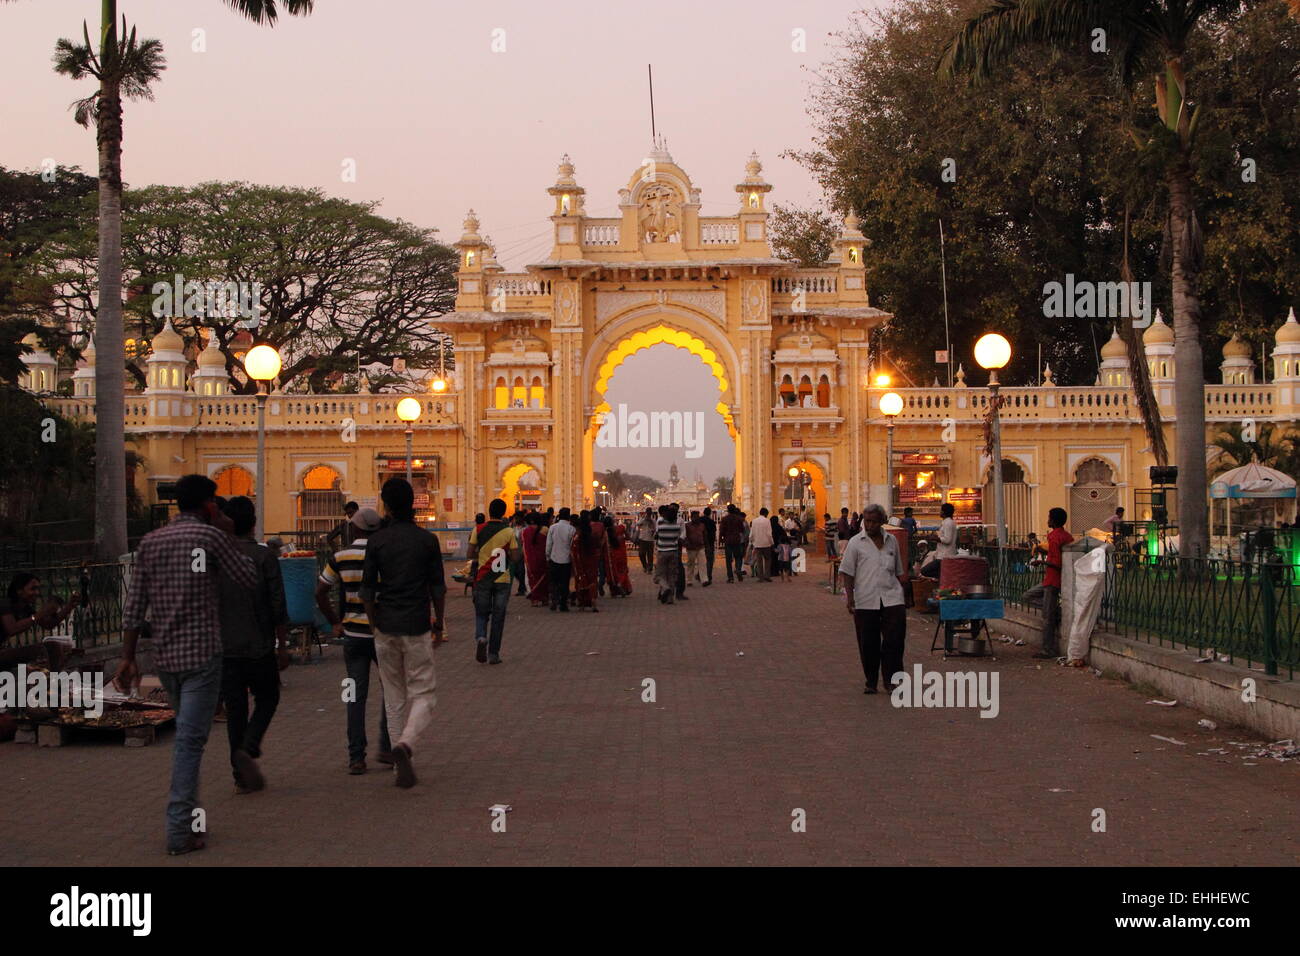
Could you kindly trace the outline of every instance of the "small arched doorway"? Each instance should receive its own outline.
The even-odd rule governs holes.
[[[1113,514],[1119,500],[1119,490],[1114,480],[1114,471],[1110,464],[1099,458],[1087,458],[1077,467],[1070,495],[1069,524],[1072,533],[1079,535],[1094,527],[1101,527],[1104,521]]]
[[[821,520],[828,508],[828,496],[824,471],[816,462],[804,459],[787,464],[782,476],[783,480],[782,507],[799,507],[801,487],[805,484],[802,476],[807,475],[806,488],[803,488],[803,501],[805,508],[812,508],[814,520],[820,525]],[[798,469],[799,475],[792,477],[788,474],[791,468]]]
[[[524,461],[509,466],[501,476],[501,490],[498,496],[507,504],[507,514],[512,514],[516,511],[541,508],[541,477],[536,468]]]
[[[237,465],[226,465],[214,477],[217,487],[217,494],[228,499],[233,497],[244,496],[255,499],[255,479],[253,474],[241,466]]]
[[[1026,539],[1028,534],[1035,529],[1031,498],[1031,490],[1027,482],[1023,466],[1017,460],[1002,458],[1003,499],[1005,504],[1008,544],[1017,546]],[[996,521],[994,485],[991,477],[984,487],[982,497],[988,526],[993,529]],[[997,534],[995,528],[990,538]]]
[[[297,531],[321,534],[327,533],[343,519],[344,496],[342,489],[342,475],[335,469],[327,465],[316,465],[303,472],[302,485],[297,501]]]

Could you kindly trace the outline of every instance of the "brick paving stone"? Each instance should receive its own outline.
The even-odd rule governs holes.
[[[1198,751],[1253,737],[1241,730],[1203,731],[1190,708],[1155,708],[1124,683],[1031,660],[1029,647],[997,646],[998,660],[944,661],[927,653],[935,618],[911,615],[906,660],[933,669],[999,671],[1001,714],[984,720],[973,710],[895,709],[886,695],[864,696],[850,618],[824,588],[825,567],[816,561],[797,581],[692,588],[686,604],[659,606],[647,576],[634,569],[634,597],[600,602],[601,614],[549,612],[512,597],[501,667],[474,663],[471,602],[456,589],[448,601],[452,640],[438,651],[437,720],[415,756],[420,786],[400,792],[376,763],[365,777],[347,776],[340,649],[329,648],[322,663],[293,667],[264,751],[268,790],[237,798],[230,782],[223,725],[214,725],[201,783],[211,836],[207,852],[169,860],[160,850],[172,735],[148,749],[82,742],[56,750],[0,744],[0,804],[13,810],[0,817],[0,865],[514,865],[885,864],[1206,865],[1295,864],[1300,857],[1300,766],[1264,760],[1252,768],[1235,756],[1198,756]],[[492,833],[490,805],[511,804],[506,833]],[[807,833],[791,832],[792,809],[806,810]],[[1092,811],[1106,809],[1107,833],[1091,832]],[[646,676],[656,680],[654,703],[640,699]],[[377,695],[371,694],[371,733],[377,731]],[[1152,733],[1184,740],[1186,748],[1152,739]]]

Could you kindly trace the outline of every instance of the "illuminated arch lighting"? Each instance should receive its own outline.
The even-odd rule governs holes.
[[[524,475],[531,471],[536,471],[536,466],[523,462],[519,462],[506,469],[502,476],[502,489],[498,497],[506,502],[508,510],[513,507],[513,503],[521,488],[520,481]],[[538,472],[539,488],[541,476]]]
[[[597,374],[595,388],[601,400],[594,410],[591,425],[592,432],[598,428],[610,406],[604,399],[610,379],[619,366],[635,353],[658,344],[669,344],[695,355],[705,364],[717,381],[721,397],[715,409],[722,418],[733,441],[739,440],[733,417],[724,399],[729,387],[726,370],[716,353],[703,341],[687,332],[661,324],[651,329],[640,331],[622,340],[609,351]]]

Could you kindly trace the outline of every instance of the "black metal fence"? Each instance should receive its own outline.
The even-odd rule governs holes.
[[[20,569],[35,574],[41,583],[42,605],[54,596],[66,602],[76,595],[81,602],[63,623],[52,629],[32,627],[10,639],[7,646],[22,646],[40,643],[51,638],[70,638],[75,646],[83,649],[121,642],[123,604],[125,597],[125,565],[115,563],[96,565],[64,565]],[[15,571],[6,568],[0,574],[6,587]]]
[[[1108,554],[1105,584],[1097,628],[1161,645],[1176,646],[1250,667],[1261,665],[1266,674],[1293,679],[1300,664],[1300,575],[1279,550],[1258,550],[1261,560],[1249,561],[1146,555],[1114,550]],[[1028,551],[990,547],[980,550],[990,563],[991,582],[996,594],[1010,604],[1026,607],[1024,592],[1042,580],[1043,564],[1034,564]]]

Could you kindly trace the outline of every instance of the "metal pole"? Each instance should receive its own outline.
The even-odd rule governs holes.
[[[409,423],[405,431],[406,445],[406,480],[409,485],[412,481],[412,455],[413,433],[413,428]]]
[[[999,548],[1007,547],[1007,534],[1002,471],[1001,466],[1000,418],[998,410],[998,398],[999,386],[996,369],[990,372],[990,388],[992,405],[991,414],[991,425],[993,452],[993,468],[996,532]]]
[[[887,479],[888,495],[887,504],[888,513],[891,517],[894,513],[893,496],[893,435],[894,425],[892,416],[887,419]]]
[[[265,490],[265,473],[266,465],[265,442],[265,408],[267,399],[265,382],[259,382],[257,394],[257,467],[256,484],[255,539],[259,542],[263,540],[266,505]]]

